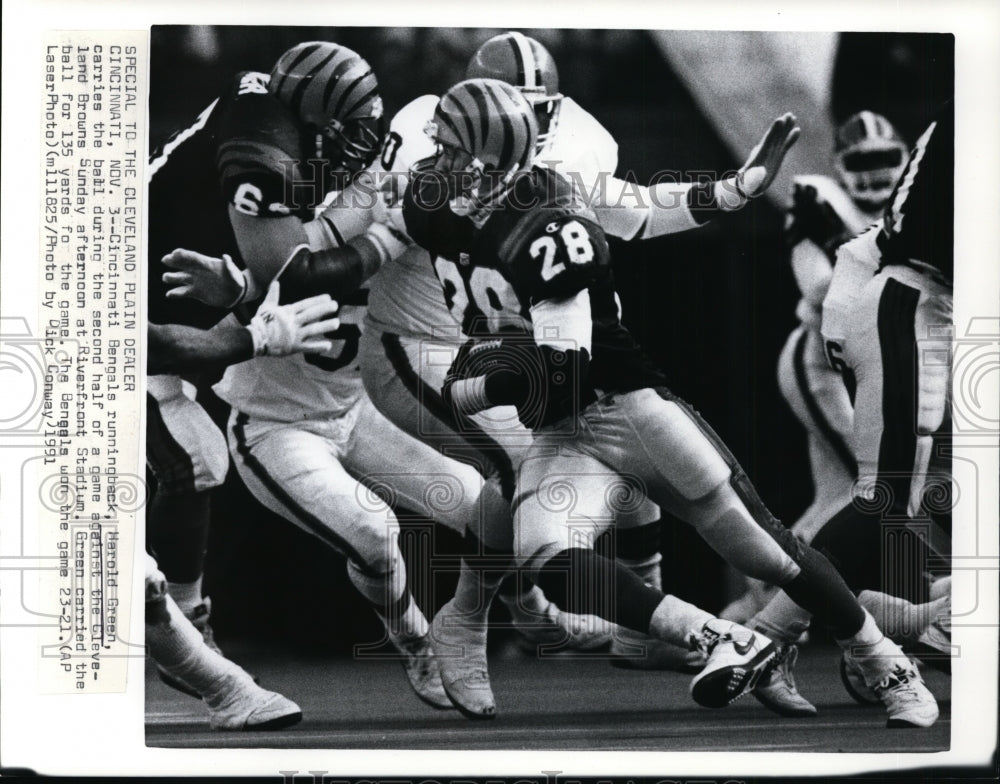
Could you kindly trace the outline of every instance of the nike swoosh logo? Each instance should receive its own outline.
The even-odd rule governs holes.
[[[747,654],[752,648],[756,639],[755,635],[751,634],[746,644],[741,646],[734,639],[733,644],[734,649],[740,656]]]

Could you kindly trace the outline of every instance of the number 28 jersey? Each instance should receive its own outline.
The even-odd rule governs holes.
[[[569,182],[550,168],[536,167],[518,179],[503,206],[494,211],[480,230],[469,220],[455,215],[440,191],[441,180],[430,171],[415,175],[404,199],[404,216],[410,237],[432,254],[434,267],[443,288],[446,303],[467,336],[480,338],[532,332],[530,309],[543,300],[572,298],[585,291],[592,311],[590,372],[581,399],[592,398],[594,390],[625,391],[666,384],[662,372],[650,363],[620,320],[607,243],[593,212],[581,205]]]

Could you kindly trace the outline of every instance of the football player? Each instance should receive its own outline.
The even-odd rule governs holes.
[[[823,304],[822,330],[830,360],[856,383],[852,443],[858,467],[858,479],[851,499],[821,527],[812,543],[826,552],[865,604],[882,612],[886,629],[927,663],[950,672],[950,594],[947,577],[940,581],[944,593],[910,588],[909,596],[892,596],[908,586],[886,586],[883,563],[890,558],[896,574],[924,574],[927,550],[922,546],[899,552],[886,550],[894,540],[884,523],[925,526],[927,546],[945,561],[950,551],[950,466],[946,443],[950,435],[950,392],[953,256],[953,120],[949,106],[918,140],[878,224],[839,248],[833,280]],[[756,616],[751,625],[781,639],[796,636],[810,617],[781,593]],[[849,656],[840,666],[847,690],[862,702],[873,698]]]
[[[453,260],[415,247],[381,271],[372,292],[361,348],[362,372],[369,392],[378,408],[403,429],[456,455],[465,452],[498,484],[507,503],[512,499],[515,472],[532,440],[529,432],[519,423],[513,409],[496,409],[457,422],[440,398],[448,367],[465,338],[461,326],[451,315],[449,298],[465,298],[464,284]],[[745,165],[746,179],[701,184],[665,183],[648,188],[614,178],[619,150],[613,137],[591,114],[560,92],[557,65],[542,43],[518,32],[507,32],[486,40],[469,61],[466,78],[496,78],[515,86],[533,106],[540,129],[537,142],[537,161],[569,177],[580,191],[588,195],[606,232],[626,239],[654,237],[699,226],[721,211],[736,209],[746,202],[738,185],[759,178],[763,170],[773,177],[785,153],[797,138],[798,129],[790,115],[779,119]],[[550,622],[555,618],[572,632],[570,642],[576,648],[590,648],[608,639],[607,625],[563,615],[541,592],[522,579],[520,593],[510,579],[501,585],[500,598],[511,612],[516,626],[531,639],[553,646],[567,634]],[[660,587],[659,512],[649,501],[629,499],[619,511],[616,554],[645,580]],[[680,666],[701,662],[699,655],[616,629],[611,648],[634,666]],[[415,149],[438,99],[424,96],[425,117],[414,116],[408,125],[395,117],[381,160],[385,170],[405,171],[415,159],[400,160],[399,150],[408,144]],[[505,287],[494,270],[480,268],[470,281],[480,296],[469,303],[486,302],[494,312],[505,307],[496,297]],[[494,560],[505,535],[500,533],[483,542],[471,537],[469,550]],[[443,291],[437,276],[445,278]],[[758,192],[767,185],[757,181]]]
[[[426,639],[427,622],[411,597],[397,543],[398,524],[390,506],[395,503],[461,530],[468,517],[478,515],[479,476],[468,467],[442,464],[434,450],[407,437],[377,412],[364,394],[356,360],[366,292],[360,284],[403,245],[388,227],[371,224],[371,207],[354,209],[372,191],[364,173],[378,152],[382,134],[382,108],[374,75],[362,57],[342,45],[311,41],[294,47],[280,57],[270,74],[241,73],[213,132],[225,215],[234,230],[226,250],[236,250],[247,270],[223,282],[236,285],[235,297],[210,304],[236,306],[254,300],[260,287],[281,273],[283,297],[297,299],[304,279],[338,295],[341,322],[328,351],[307,356],[261,357],[230,367],[215,390],[233,409],[230,424],[230,450],[242,479],[260,502],[345,554],[352,582],[376,610],[418,696],[433,707],[450,708]],[[186,288],[193,276],[172,254],[167,261],[181,267],[163,277],[165,284]],[[420,466],[428,473],[412,474],[413,466]],[[329,192],[338,196],[323,206]]]
[[[454,86],[440,99],[430,130],[437,144],[436,156],[410,180],[403,206],[407,230],[416,243],[456,264],[464,296],[449,297],[470,341],[457,358],[446,385],[445,398],[461,415],[514,404],[522,423],[533,431],[533,444],[518,470],[514,503],[514,549],[518,562],[555,603],[577,614],[595,614],[676,645],[698,645],[709,655],[707,666],[692,680],[691,694],[698,703],[718,708],[746,693],[773,664],[777,646],[762,635],[716,617],[646,584],[628,568],[593,551],[593,540],[614,521],[613,497],[624,481],[690,523],[719,553],[740,570],[780,585],[824,619],[888,707],[890,726],[930,726],[937,718],[937,705],[899,648],[884,637],[827,560],[794,538],[766,509],[735,459],[697,414],[665,388],[663,375],[643,355],[619,320],[604,235],[592,211],[579,203],[570,184],[549,168],[533,167],[538,129],[534,111],[518,90],[501,81],[473,78]],[[434,618],[432,636],[447,692],[466,715],[485,719],[496,714],[485,657],[485,622],[478,597],[495,593],[497,577],[484,570],[463,569],[455,596]],[[494,271],[493,297],[502,307],[479,301],[472,279],[481,268]],[[751,197],[769,173],[756,171],[750,186],[741,171],[736,190]],[[897,668],[908,677],[883,682]]]
[[[809,544],[820,526],[848,502],[858,468],[849,441],[853,420],[852,397],[840,372],[829,365],[820,328],[823,301],[831,282],[838,247],[876,222],[907,161],[907,148],[889,120],[873,112],[862,111],[847,119],[835,132],[833,161],[837,180],[821,175],[798,176],[793,183],[792,206],[787,215],[785,233],[791,268],[801,295],[795,311],[800,323],[787,340],[778,360],[778,388],[796,418],[805,427],[814,494],[813,501],[791,527],[796,536]],[[788,650],[781,666],[754,691],[755,697],[787,714],[811,715],[815,710],[806,700],[799,701],[788,673],[797,653]],[[772,587],[751,580],[749,590],[719,613],[722,617],[744,623],[764,607],[777,591]],[[867,606],[882,627],[882,617],[875,607]],[[776,701],[770,702],[774,690],[782,691]]]
[[[239,72],[223,94],[205,109],[191,126],[175,134],[151,156],[149,174],[150,323],[208,327],[218,322],[228,310],[169,298],[160,273],[161,258],[179,244],[234,254],[242,267],[253,265],[272,274],[241,272],[239,299],[263,294],[263,286],[251,292],[248,284],[261,280],[265,286],[296,245],[308,242],[319,248],[335,243],[335,230],[322,220],[312,221],[312,208],[333,185],[344,183],[374,154],[381,139],[381,105],[374,76],[364,60],[346,48],[316,42],[289,52],[314,73],[313,89],[294,92],[293,81],[281,85],[287,105],[269,92],[266,74]],[[168,580],[168,588],[181,609],[203,633],[208,644],[216,648],[209,620],[211,602],[202,596],[201,586],[209,519],[210,490],[224,480],[228,465],[227,443],[206,412],[195,401],[195,386],[174,373],[159,372],[148,377],[147,461],[157,480],[157,493],[149,511],[148,542]],[[337,89],[324,99],[316,93],[327,85]],[[303,298],[286,289],[288,302]]]

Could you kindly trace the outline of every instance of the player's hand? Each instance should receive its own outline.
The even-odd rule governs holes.
[[[820,247],[832,261],[839,246],[851,238],[852,234],[840,216],[830,203],[820,196],[815,186],[806,184],[797,183],[793,190],[793,202],[790,214],[789,232],[795,237],[808,239]]]
[[[248,327],[253,339],[255,356],[283,356],[296,353],[321,353],[332,349],[332,341],[322,336],[340,329],[340,320],[335,317],[339,305],[327,294],[318,295],[285,305],[279,305],[280,285],[278,281],[272,281],[264,300]]]
[[[177,271],[164,273],[162,277],[163,282],[171,287],[165,295],[169,298],[192,298],[211,306],[229,309],[240,303],[246,296],[249,282],[228,254],[221,258],[211,257],[186,249],[177,249],[162,258],[163,265]]]
[[[725,179],[718,184],[723,187],[716,193],[718,205],[721,209],[729,211],[741,208],[748,200],[764,193],[775,178],[789,149],[795,144],[801,132],[795,116],[790,113],[785,113],[774,121],[759,143],[754,147],[743,166],[739,169],[735,177]]]

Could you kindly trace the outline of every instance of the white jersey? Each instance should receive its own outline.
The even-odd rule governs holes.
[[[862,290],[876,273],[880,262],[880,250],[875,242],[882,225],[879,221],[871,228],[840,247],[832,279],[822,306],[822,334],[829,350],[831,343],[835,350],[842,350],[849,330],[849,317]]]
[[[358,356],[359,343],[367,309],[371,300],[378,301],[394,289],[397,295],[408,298],[414,294],[413,282],[400,290],[393,280],[382,281],[381,270],[367,281],[362,289],[346,303],[342,302],[338,315],[341,325],[331,350],[323,354],[280,357],[260,357],[229,367],[222,380],[214,387],[219,396],[237,410],[259,418],[285,422],[321,417],[337,417],[349,410],[363,393]],[[423,126],[430,118],[437,101],[436,96],[422,96],[404,107],[393,120],[382,156],[347,189],[329,200],[320,217],[313,221],[322,230],[321,239],[310,247],[332,247],[362,233],[374,221],[377,190],[386,184],[392,173],[406,173],[413,162],[433,154],[434,144],[422,132]],[[406,133],[413,139],[404,150],[399,127],[420,128],[420,135]],[[396,259],[382,266],[389,270],[401,261]]]
[[[363,394],[358,351],[364,312],[364,306],[342,305],[338,315],[342,323],[331,350],[322,354],[309,355],[297,354],[281,357],[262,356],[228,367],[221,381],[212,388],[220,397],[235,409],[252,417],[283,422],[295,422],[305,419],[337,417],[350,410]]]
[[[801,322],[814,329],[820,328],[822,306],[835,268],[824,251],[810,239],[803,239],[791,250],[791,267],[802,297],[796,309],[796,314]],[[815,189],[817,200],[830,206],[853,237],[872,225],[874,219],[858,207],[838,182],[829,177],[821,175],[807,175],[794,178],[792,187],[811,187]]]
[[[372,280],[367,324],[384,332],[415,338],[436,337],[443,341],[460,343],[464,339],[459,326],[447,306],[431,253],[414,245],[395,261],[385,265]],[[611,134],[591,115],[570,98],[563,98],[556,133],[549,145],[539,154],[536,163],[550,166],[590,194],[603,178],[611,176],[617,166],[618,146]],[[423,132],[424,126],[431,118],[438,99],[426,95],[404,108],[393,120],[390,135],[394,132],[399,151],[391,168],[396,171],[406,171],[408,166],[434,152],[434,146]],[[427,98],[425,105],[414,106]],[[419,142],[410,147],[413,137]],[[413,106],[415,111],[403,116]]]

